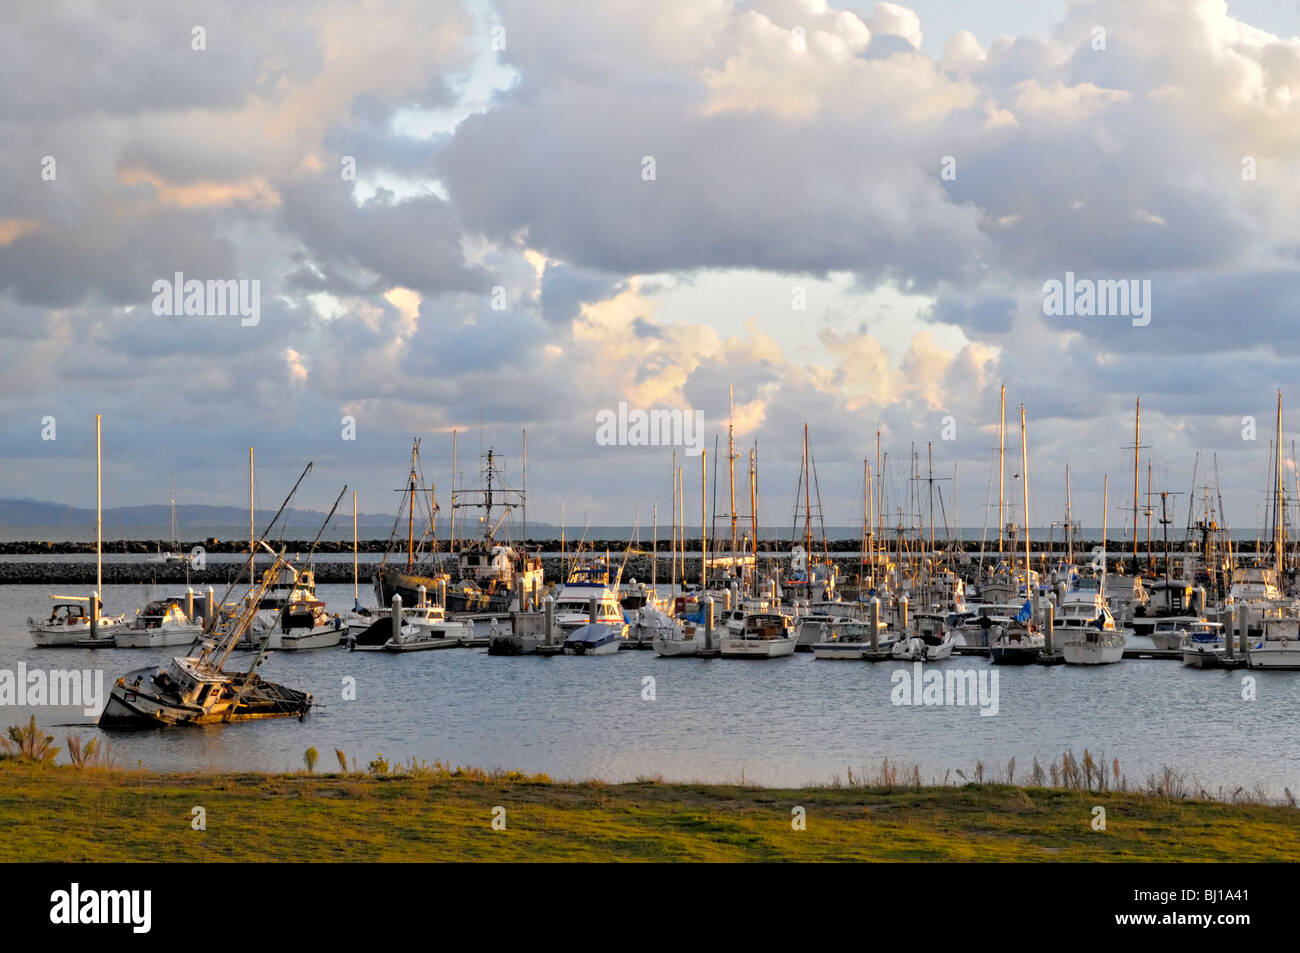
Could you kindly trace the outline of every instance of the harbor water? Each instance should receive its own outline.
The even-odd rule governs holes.
[[[1014,757],[1017,780],[1027,779],[1035,757],[1044,767],[1070,749],[1080,759],[1087,748],[1109,768],[1115,758],[1131,786],[1171,767],[1211,793],[1300,791],[1300,736],[1294,723],[1300,703],[1300,672],[1194,671],[1172,661],[1132,659],[1106,667],[997,667],[980,656],[955,657],[932,666],[997,674],[996,714],[982,714],[979,705],[900,704],[899,672],[913,673],[912,664],[820,661],[805,652],[784,660],[659,659],[651,651],[624,651],[608,657],[490,657],[484,649],[453,649],[409,654],[353,653],[340,649],[273,653],[261,668],[264,677],[312,692],[318,704],[308,717],[214,727],[101,733],[80,709],[0,703],[0,729],[35,718],[63,747],[67,736],[106,737],[117,766],[168,771],[298,770],[307,747],[319,749],[321,770],[334,770],[336,748],[362,768],[380,754],[391,763],[411,760],[545,773],[556,779],[624,781],[639,778],[793,786],[871,775],[885,759],[898,766],[918,765],[923,779],[958,783],[983,761],[986,777],[1001,777]],[[160,660],[169,650],[39,649],[32,645],[25,619],[49,613],[47,587],[0,586],[0,671],[102,670],[105,694],[119,675]],[[150,595],[143,586],[106,586],[105,613],[132,612]],[[351,585],[321,585],[317,591],[333,612],[352,605]]]

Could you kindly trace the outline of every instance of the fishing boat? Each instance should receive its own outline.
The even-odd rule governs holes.
[[[567,655],[608,655],[617,653],[625,640],[623,631],[625,627],[596,622],[583,624],[568,632],[563,643],[563,652]]]
[[[1191,624],[1186,630],[1181,643],[1183,665],[1198,668],[1215,668],[1222,667],[1223,661],[1227,656],[1226,635],[1223,625],[1219,623],[1199,621]]]
[[[1300,670],[1300,619],[1293,617],[1262,619],[1260,635],[1250,638],[1247,647],[1247,658],[1250,669]]]
[[[126,626],[125,614],[105,618],[102,612],[102,415],[96,414],[96,585],[94,593],[87,597],[65,596],[55,595],[50,598],[57,600],[47,619],[41,620],[29,617],[27,621],[34,643],[39,647],[112,647],[115,643],[115,634]]]
[[[184,597],[170,597],[148,602],[131,623],[115,632],[114,639],[117,648],[159,648],[193,644],[204,628],[202,623],[193,616],[193,598],[191,594]]]
[[[257,670],[266,658],[265,645],[257,652],[246,672],[226,672],[225,665],[257,614],[258,598],[243,601],[230,627],[221,631],[216,613],[205,625],[200,649],[196,655],[172,658],[168,663],[132,670],[116,680],[97,725],[102,728],[133,728],[169,725],[200,725],[283,717],[304,718],[314,702],[311,694],[262,679]],[[265,574],[254,595],[262,595],[272,576]],[[274,554],[273,571],[284,561],[284,551]]]
[[[915,614],[915,630],[909,637],[899,639],[893,646],[891,654],[895,659],[915,661],[940,661],[951,656],[957,643],[957,635],[946,626],[946,614],[925,612]]]
[[[788,657],[794,654],[797,638],[792,617],[781,613],[771,612],[748,614],[744,620],[744,627],[741,633],[724,632],[720,639],[720,653],[723,658],[769,658]]]

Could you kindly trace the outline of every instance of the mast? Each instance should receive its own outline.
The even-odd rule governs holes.
[[[672,519],[671,542],[671,585],[675,595],[677,575],[677,541],[678,499],[676,451],[674,448],[672,458],[672,470],[671,474],[672,490]]]
[[[527,436],[525,427],[522,433],[522,464],[521,487],[520,504],[521,502],[521,535],[524,540],[527,540],[526,497],[527,449]]]
[[[759,527],[757,509],[757,450],[756,446],[750,450],[750,468],[749,472],[750,480],[751,526],[751,549],[754,559],[753,576],[757,575],[758,568],[757,559],[758,544],[757,539]]]
[[[864,457],[863,466],[864,492],[863,502],[862,547],[862,560],[864,565],[869,563],[868,552],[870,537],[869,525],[870,513],[870,465],[868,459]],[[865,581],[865,569],[860,568],[859,577],[859,589],[861,590]]]
[[[1000,394],[999,450],[999,473],[998,546],[999,558],[1003,552],[1003,535],[1005,531],[1004,510],[1005,490],[1004,486],[1005,476],[1005,384],[1002,384]]]
[[[807,565],[807,583],[811,594],[812,540],[810,496],[811,472],[809,468],[808,429],[809,424],[805,423],[803,449],[804,487],[805,491],[805,545]]]
[[[707,470],[706,464],[707,452],[705,448],[701,453],[701,560],[701,591],[707,587]]]
[[[354,572],[354,604],[359,604],[359,577],[357,527],[357,493],[353,490],[352,506],[353,538]]]
[[[455,532],[456,494],[457,460],[457,431],[453,428],[452,466],[451,485],[451,504],[449,538],[449,553],[454,552],[456,539]],[[563,525],[562,528],[562,566],[564,553],[563,546]]]
[[[1020,407],[1021,429],[1022,467],[1024,529],[1023,533],[1025,546],[1026,590],[1027,597],[1031,595],[1030,590],[1030,551],[1028,507],[1029,503],[1027,457],[1025,410],[1023,403]]]
[[[1148,560],[1148,565],[1153,566],[1152,551],[1151,528],[1152,506],[1151,508],[1152,486],[1152,462],[1149,456],[1148,461],[1147,496],[1148,500],[1145,513],[1146,519],[1146,544]]]
[[[935,549],[934,526],[934,486],[932,441],[927,441],[928,461],[928,506],[930,559],[933,560]]]
[[[1132,546],[1133,572],[1137,574],[1138,533],[1137,526],[1139,488],[1140,444],[1140,396],[1136,398],[1135,415],[1134,473],[1133,494]]]
[[[679,547],[678,554],[680,561],[680,577],[684,593],[686,584],[685,561],[685,508],[684,485],[684,465],[678,467],[676,475],[678,490],[679,507],[678,512],[679,523],[678,534]]]
[[[179,545],[177,525],[175,505],[174,478],[174,473],[170,477],[170,496],[171,518],[171,532],[173,548],[173,552],[179,552]]]
[[[1104,599],[1107,568],[1107,545],[1108,507],[1108,474],[1105,474],[1103,488],[1103,518],[1102,555],[1102,571],[1100,587],[1100,593]]]
[[[652,592],[657,591],[657,501],[653,508],[652,556]]]
[[[102,414],[96,414],[96,502],[97,524],[96,533],[97,537],[96,564],[97,577],[96,582],[96,601],[92,609],[92,618],[98,620],[100,606],[102,602],[102,425]]]
[[[1275,569],[1277,573],[1277,585],[1281,585],[1283,566],[1282,554],[1283,546],[1282,488],[1283,484],[1281,455],[1282,435],[1282,393],[1279,388],[1277,395],[1275,458],[1275,483],[1273,536]]]
[[[735,482],[735,469],[734,464],[737,457],[734,447],[734,385],[730,386],[729,393],[728,457],[729,465],[730,497],[731,511],[731,548],[730,553],[733,560],[733,569],[737,548],[737,520]]]
[[[254,447],[249,447],[249,536],[250,558],[250,585],[254,585],[256,581],[255,567],[256,555],[256,540],[254,524]]]
[[[1069,463],[1066,467],[1066,528],[1067,564],[1073,568],[1073,536],[1072,507]]]
[[[412,572],[414,565],[413,540],[413,533],[415,494],[417,478],[416,463],[418,455],[419,437],[413,439],[411,468],[408,479],[408,555],[407,572]]]

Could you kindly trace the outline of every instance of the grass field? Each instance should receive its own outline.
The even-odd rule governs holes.
[[[660,861],[683,860],[730,861],[1275,861],[1300,860],[1300,812],[1293,807],[1168,799],[1142,794],[986,785],[909,788],[811,788],[780,790],[742,786],[659,783],[558,783],[530,778],[458,777],[447,771],[392,778],[333,774],[155,774],[136,771],[86,770],[0,761],[0,860],[7,861],[292,861]],[[1093,830],[1096,806],[1105,808],[1106,830]],[[200,807],[207,829],[195,830]],[[793,829],[802,807],[804,830]]]

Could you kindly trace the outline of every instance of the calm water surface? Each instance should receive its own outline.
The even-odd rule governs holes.
[[[377,755],[548,773],[555,778],[625,780],[657,774],[669,779],[796,785],[877,770],[882,759],[919,767],[928,779],[973,769],[977,759],[999,772],[1015,757],[1018,777],[1027,774],[1036,756],[1045,766],[1068,748],[1116,758],[1132,783],[1171,765],[1209,787],[1300,791],[1300,673],[1192,671],[1175,662],[1131,660],[1101,668],[998,667],[1000,712],[982,717],[976,707],[896,707],[891,701],[891,674],[905,664],[815,661],[809,653],[767,662],[657,658],[646,650],[605,657],[495,658],[479,648],[394,655],[337,650],[273,654],[261,668],[265,677],[313,692],[319,706],[303,723],[290,719],[206,728],[100,733],[79,709],[0,707],[0,728],[29,718],[57,737],[107,735],[118,764],[164,770],[299,769],[305,748],[319,749],[322,768],[333,768],[335,748],[364,765]],[[26,630],[26,617],[48,613],[50,598],[44,586],[0,586],[0,669],[101,668],[106,691],[117,676],[163,656],[148,650],[36,649]],[[107,586],[105,611],[133,613],[148,595],[143,586]],[[352,586],[321,585],[319,593],[333,609],[351,606]],[[937,667],[991,669],[983,658],[967,657],[940,663]],[[1256,679],[1256,700],[1242,701],[1242,678],[1248,674]],[[356,701],[343,701],[343,679],[356,679]],[[654,677],[655,701],[642,700],[644,677]]]

